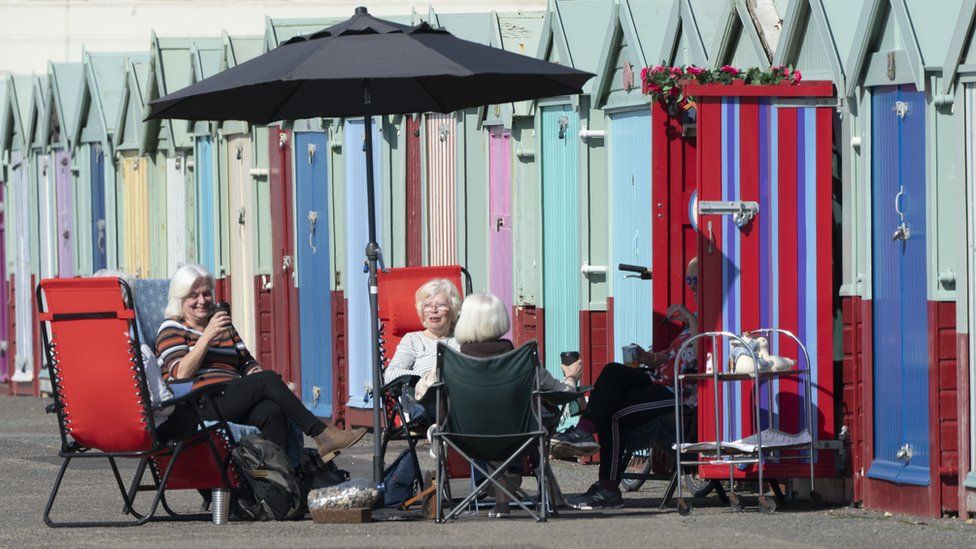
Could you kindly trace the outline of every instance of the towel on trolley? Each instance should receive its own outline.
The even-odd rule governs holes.
[[[763,449],[770,449],[785,448],[809,445],[812,441],[809,431],[805,429],[796,434],[786,433],[777,429],[768,428],[761,431],[761,440]],[[737,440],[720,443],[722,450],[726,451],[730,450],[743,453],[755,453],[758,448],[758,436],[754,434]],[[713,452],[717,450],[717,444],[714,440],[705,442],[685,443],[681,445],[681,452]]]

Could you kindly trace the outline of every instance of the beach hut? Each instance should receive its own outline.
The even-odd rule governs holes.
[[[580,351],[586,370],[585,378],[593,380],[608,357],[607,287],[606,278],[608,255],[606,157],[604,146],[604,114],[592,104],[595,83],[591,79],[580,96],[544,99],[537,102],[535,130],[539,140],[538,160],[541,188],[540,201],[526,206],[522,213],[541,219],[541,224],[532,227],[518,228],[517,239],[528,238],[536,242],[535,256],[524,247],[515,261],[530,261],[525,269],[516,266],[516,275],[531,277],[520,285],[536,296],[535,302],[516,302],[515,307],[532,307],[533,314],[515,314],[518,320],[532,322],[532,327],[516,325],[515,333],[521,336],[535,334],[543,343],[545,367],[556,375],[560,373],[559,352]],[[597,71],[604,33],[592,29],[608,29],[614,3],[588,0],[550,2],[543,25],[537,57],[592,72]]]
[[[83,56],[83,77],[79,87],[75,123],[71,130],[71,141],[74,147],[78,173],[75,197],[78,210],[76,236],[78,247],[78,266],[80,274],[92,273],[110,266],[114,268],[121,264],[118,249],[118,219],[116,181],[116,168],[114,160],[114,138],[117,133],[121,99],[126,80],[126,57],[137,58],[134,54],[85,52]],[[87,213],[80,211],[86,205],[91,210]]]
[[[71,140],[71,130],[76,124],[78,93],[83,75],[83,63],[48,63],[49,83],[47,105],[48,109],[45,142],[53,161],[55,193],[53,202],[56,208],[54,219],[57,256],[57,271],[59,276],[69,277],[80,271],[78,264],[80,254],[75,252],[81,243],[77,239],[77,228],[80,222],[87,226],[88,222],[81,222],[75,196],[75,167],[74,144]],[[86,219],[91,211],[83,207]]]
[[[10,320],[8,314],[8,305],[10,293],[7,276],[13,272],[13,266],[9,252],[12,248],[9,240],[12,236],[12,231],[7,229],[10,218],[10,200],[5,198],[11,196],[8,184],[10,175],[6,160],[8,129],[11,122],[9,117],[5,116],[8,88],[7,77],[2,77],[0,81],[0,294],[6,301],[0,308],[0,366],[0,382],[7,383],[9,379],[9,352],[11,348],[10,333]]]
[[[948,56],[953,35],[944,21],[951,14],[971,18],[960,0],[943,2],[936,11],[929,2],[871,0],[861,12],[847,66],[846,85],[855,126],[858,206],[855,276],[860,290],[856,310],[859,337],[850,340],[859,387],[858,397],[865,431],[860,446],[861,497],[866,507],[933,516],[959,510],[959,426],[958,399],[957,328],[965,324],[967,304],[959,302],[965,268],[966,203],[961,150],[964,105],[945,94],[941,65]]]
[[[959,435],[959,518],[976,513],[976,440],[976,374],[973,370],[974,360],[973,353],[976,349],[971,339],[976,321],[976,236],[976,218],[970,213],[967,217],[967,259],[959,266],[966,268],[966,275],[959,274],[960,284],[958,306],[965,316],[958,315],[957,400]],[[963,144],[962,160],[956,165],[965,170],[966,210],[972,212],[976,204],[976,50],[971,42],[976,21],[976,3],[968,0],[963,3],[943,67],[942,95],[946,98],[952,97],[955,111],[963,116],[964,122],[957,125],[956,141]]]
[[[698,231],[691,214],[697,193],[697,110],[693,108],[670,113],[659,104],[652,104],[652,180],[653,290],[653,319],[664,319],[668,308],[673,304],[683,304],[691,311],[697,311],[697,304],[685,281],[686,266],[697,253]],[[713,0],[679,0],[673,4],[658,59],[663,66],[712,66],[710,52],[716,38],[724,3]],[[681,328],[676,322],[657,324],[653,332],[654,348],[661,349],[668,347]]]
[[[271,273],[270,232],[267,219],[270,209],[268,202],[266,129],[262,138],[263,147],[259,153],[255,148],[254,129],[250,124],[239,122],[223,122],[218,125],[217,131],[222,142],[221,148],[226,165],[227,237],[229,254],[230,294],[235,327],[248,347],[262,363],[272,369],[272,363],[263,361],[272,355],[270,347],[264,339],[270,340],[271,325],[265,322],[263,332],[259,328],[261,315],[270,313],[270,301],[264,298],[265,309],[260,308],[259,294],[266,293],[258,277],[258,273],[264,274],[266,280]],[[222,37],[222,50],[217,71],[229,69],[260,54],[263,48],[263,36],[231,36],[225,32]]]
[[[519,189],[534,189],[538,185],[533,162],[535,145],[526,142],[533,137],[534,102],[523,101],[518,103],[488,106],[483,125],[488,135],[488,216],[487,223],[488,291],[502,299],[514,320],[516,312],[514,261],[515,243],[513,228],[516,222],[530,224],[536,222],[531,217],[523,219],[515,214],[518,204],[514,198]],[[491,27],[490,46],[525,55],[534,55],[537,49],[546,12],[531,12],[491,13]]]
[[[651,112],[648,97],[642,93],[640,78],[642,69],[655,64],[654,59],[659,53],[673,2],[666,0],[651,2],[638,2],[623,0],[613,8],[613,16],[605,34],[595,87],[595,104],[605,112],[608,120],[608,175],[610,198],[609,224],[610,254],[608,264],[608,276],[611,294],[606,301],[612,329],[608,339],[609,353],[617,362],[622,362],[621,345],[637,343],[647,348],[652,347],[654,324],[649,317],[652,306],[652,282],[634,277],[615,268],[620,263],[652,267],[651,138]]]
[[[32,92],[28,110],[27,137],[31,164],[30,197],[32,224],[39,228],[32,236],[32,253],[37,259],[37,267],[40,278],[49,278],[58,275],[57,240],[55,193],[55,172],[54,161],[46,146],[48,127],[48,104],[50,83],[46,75],[33,75],[32,80]]]
[[[37,279],[36,254],[32,252],[32,235],[38,231],[29,213],[31,209],[30,190],[31,170],[29,119],[33,90],[34,78],[30,76],[13,76],[5,79],[6,96],[0,112],[4,120],[5,131],[2,154],[6,165],[9,194],[7,213],[11,229],[8,240],[12,262],[9,276],[12,295],[9,319],[12,324],[9,330],[11,336],[8,340],[8,368],[11,393],[27,392],[36,394],[39,353],[33,338],[35,322],[33,311],[33,289]]]
[[[148,134],[153,133],[152,142],[157,141],[160,125],[143,123],[143,115],[150,85],[151,57],[147,54],[137,54],[126,57],[124,83],[118,106],[119,110],[114,114],[116,131],[113,137],[113,145],[116,179],[115,186],[116,192],[115,201],[117,209],[116,227],[119,268],[137,277],[151,277],[150,253],[149,174],[149,157],[144,153]],[[154,209],[166,203],[154,202]]]
[[[854,14],[859,14],[864,2],[853,3],[845,0],[797,0],[790,3],[784,14],[784,23],[772,65],[792,67],[800,71],[804,79],[832,81],[840,93],[834,127],[835,177],[841,180],[840,194],[834,198],[841,210],[841,237],[834,252],[836,270],[840,271],[838,294],[842,298],[843,338],[843,371],[834,388],[844,395],[839,427],[845,428],[854,448],[861,447],[866,431],[857,400],[858,380],[852,346],[848,344],[854,337],[857,303],[861,285],[855,272],[856,258],[859,248],[856,221],[862,214],[855,186],[861,164],[856,161],[858,152],[853,144],[855,120],[844,93],[847,78],[846,65],[854,40],[858,22]],[[853,481],[853,494],[848,486],[843,488],[845,500],[860,501],[863,476],[861,454],[854,451],[847,474]],[[829,493],[824,485],[819,490]]]

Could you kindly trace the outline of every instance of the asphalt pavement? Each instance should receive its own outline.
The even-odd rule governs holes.
[[[507,519],[489,519],[484,512],[442,525],[427,521],[402,521],[349,525],[322,525],[310,521],[249,523],[236,521],[220,527],[207,522],[158,522],[131,528],[50,529],[41,522],[42,511],[61,462],[57,455],[60,443],[55,417],[43,413],[47,399],[0,396],[0,547],[44,546],[209,547],[460,547],[731,547],[803,546],[808,547],[976,547],[976,525],[956,518],[932,519],[895,515],[846,507],[813,507],[803,501],[792,501],[770,516],[758,513],[754,496],[745,495],[746,510],[737,513],[720,504],[714,496],[696,501],[692,515],[683,518],[672,509],[658,510],[665,482],[649,482],[639,491],[625,494],[625,508],[607,512],[563,511],[560,517],[539,525],[517,512]],[[71,466],[54,512],[61,520],[118,519],[121,504],[108,464],[100,460]],[[596,478],[597,466],[555,461],[554,470],[565,493],[582,492]],[[337,458],[340,466],[363,478],[369,475],[371,442],[369,438]],[[200,505],[199,495],[192,491],[172,493],[169,500],[178,510],[193,511]]]

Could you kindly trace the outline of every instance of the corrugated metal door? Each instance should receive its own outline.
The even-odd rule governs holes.
[[[489,129],[489,183],[490,187],[489,236],[489,291],[498,297],[505,303],[507,312],[512,315],[513,293],[513,262],[512,250],[513,242],[511,208],[511,132],[499,126],[494,126]],[[511,330],[504,336],[511,339]]]
[[[332,416],[332,317],[330,285],[328,175],[327,159],[329,152],[326,134],[321,132],[295,133],[296,167],[296,245],[299,293],[299,314],[301,338],[302,400],[311,411],[319,416]]]
[[[147,210],[149,217],[149,229],[148,233],[150,250],[148,278],[167,278],[170,274],[168,270],[169,255],[168,248],[167,208],[168,196],[168,180],[170,176],[167,167],[170,161],[164,152],[160,151],[150,160],[150,173],[148,179]]]
[[[72,277],[74,273],[73,233],[74,211],[72,196],[72,182],[70,160],[70,152],[59,149],[55,154],[56,198],[56,214],[58,254],[58,272],[60,277]]]
[[[929,485],[928,331],[926,285],[925,154],[925,97],[912,86],[876,87],[872,92],[872,260],[873,315],[874,459],[868,472],[869,477],[916,485]]]
[[[185,170],[186,156],[181,154],[176,157],[166,159],[166,171],[167,183],[166,188],[167,230],[167,271],[164,276],[172,276],[179,267],[187,262],[187,244],[186,240],[187,232],[186,207],[186,175]],[[239,331],[240,327],[235,325]]]
[[[346,218],[345,259],[343,282],[347,308],[347,333],[349,406],[359,408],[371,407],[370,401],[366,397],[366,391],[372,385],[370,316],[364,251],[368,240],[365,155],[364,150],[364,122],[360,120],[345,120],[343,151],[346,165],[345,214]],[[379,240],[383,234],[382,219],[382,186],[378,184],[382,173],[380,136],[378,124],[373,123],[373,158],[375,189],[376,234]]]
[[[652,267],[651,222],[651,182],[650,159],[651,143],[650,110],[644,110],[611,114],[610,137],[611,209],[611,267],[613,274],[613,340],[616,344],[613,357],[617,361],[622,363],[621,346],[636,342],[646,348],[651,348],[654,321],[648,316],[652,306],[652,281],[631,277],[615,267],[620,263]]]
[[[254,284],[257,246],[255,233],[256,217],[253,205],[255,201],[255,186],[249,172],[252,165],[251,150],[251,142],[249,136],[241,135],[228,140],[228,192],[230,223],[230,237],[229,241],[232,308],[235,312],[234,317],[235,327],[249,349],[256,349],[256,334]]]
[[[969,83],[965,88],[966,144],[966,181],[968,205],[968,211],[976,210],[976,84]],[[968,277],[968,315],[970,327],[976,327],[976,244],[976,217],[968,216]],[[976,471],[976,436],[976,390],[972,390],[976,385],[976,345],[971,338],[969,344],[969,405],[970,471]],[[974,330],[970,328],[971,337]]]
[[[216,271],[216,228],[218,227],[217,212],[215,201],[213,163],[213,150],[211,136],[196,137],[195,171],[196,175],[197,237],[197,256],[198,262],[209,270],[216,277],[220,276]]]
[[[555,376],[561,375],[559,354],[564,351],[580,351],[579,317],[580,313],[580,301],[579,198],[579,116],[570,106],[543,107],[541,126],[542,138],[543,242],[543,295],[546,367]]]
[[[105,206],[105,159],[101,144],[92,144],[90,150],[91,216],[92,223],[91,232],[92,236],[93,272],[106,268],[106,250],[107,244]]]
[[[769,86],[769,97],[703,96],[698,101],[698,159],[701,201],[738,201],[758,203],[758,214],[740,228],[731,215],[701,214],[699,221],[700,296],[700,328],[704,331],[723,330],[738,333],[763,327],[781,328],[796,334],[809,350],[811,364],[805,364],[794,344],[785,338],[771,337],[770,353],[797,359],[800,367],[810,369],[813,415],[807,422],[805,393],[796,378],[771,379],[773,400],[765,390],[760,392],[761,428],[767,428],[771,413],[773,426],[786,432],[815,431],[819,439],[835,438],[834,409],[832,275],[832,166],[833,109],[829,107],[798,107],[792,98],[782,102],[774,96],[781,88]],[[751,382],[721,384],[719,390],[722,439],[734,440],[757,431]],[[714,391],[709,383],[699,385],[699,439],[715,440]],[[766,475],[801,476],[809,469],[799,459],[767,464]],[[816,466],[819,475],[833,475],[832,459],[821,453]],[[728,477],[729,467],[704,466],[701,473],[710,478]],[[712,350],[715,362],[724,364],[727,358],[724,348]],[[735,470],[737,476],[755,475],[754,465]],[[734,88],[717,87],[715,93],[736,92]],[[832,87],[817,87],[818,93],[827,94]]]
[[[123,219],[124,233],[122,237],[124,244],[123,269],[137,277],[148,277],[150,252],[149,237],[148,193],[148,163],[146,157],[131,155],[124,156],[122,180],[123,188]]]
[[[29,190],[29,172],[27,161],[20,151],[12,151],[11,156],[11,184],[13,189],[15,206],[14,219],[14,228],[16,241],[15,286],[16,353],[11,380],[17,382],[28,382],[34,379],[33,366],[34,362],[33,349],[33,290],[31,282],[31,229],[29,211],[30,207]]]
[[[456,244],[457,227],[456,214],[457,209],[456,194],[456,123],[453,114],[426,114],[427,176],[426,209],[427,217],[427,248],[429,265],[451,265],[457,263]]]
[[[40,255],[40,276],[44,278],[55,277],[58,273],[58,245],[56,211],[55,173],[54,160],[50,154],[36,155],[36,165],[38,189],[38,212]]]

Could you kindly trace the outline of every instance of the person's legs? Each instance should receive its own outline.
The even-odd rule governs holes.
[[[261,434],[263,438],[278,445],[283,450],[287,448],[287,419],[281,408],[273,400],[263,400],[253,407],[248,417],[247,424],[256,426],[261,430]]]

